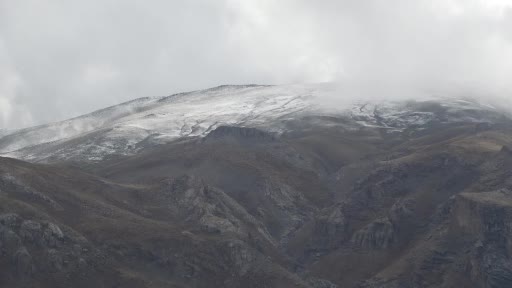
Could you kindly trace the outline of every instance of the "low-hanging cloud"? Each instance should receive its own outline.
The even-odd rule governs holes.
[[[264,83],[273,84],[332,81],[353,84],[370,94],[398,94],[417,89],[507,97],[511,89],[509,79],[512,74],[512,0],[366,0],[362,1],[334,0],[307,1],[303,0],[201,0],[181,1],[101,0],[79,1],[55,0],[0,0],[0,128],[16,128],[67,118],[137,97],[162,95],[226,84]]]

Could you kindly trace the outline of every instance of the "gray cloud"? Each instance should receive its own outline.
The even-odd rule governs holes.
[[[417,89],[434,89],[506,97],[511,90],[509,78],[512,73],[512,1],[506,0],[376,0],[354,1],[258,0],[124,1],[104,0],[77,1],[59,0],[0,0],[0,128],[17,128],[71,117],[126,100],[144,96],[161,95],[225,84],[258,83],[278,84],[283,83],[335,81],[342,83],[358,83],[360,87],[370,86],[374,89],[361,89],[364,93],[394,95]]]

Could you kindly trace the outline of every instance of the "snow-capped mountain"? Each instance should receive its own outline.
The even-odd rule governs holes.
[[[227,86],[164,97],[142,98],[69,120],[16,131],[4,131],[0,146],[6,156],[46,163],[42,165],[0,157],[0,245],[5,261],[0,261],[0,287],[26,287],[27,279],[43,287],[110,287],[116,283],[123,287],[259,287],[334,287],[414,287],[512,287],[512,263],[505,243],[512,243],[512,233],[506,224],[512,222],[512,153],[511,120],[497,109],[468,99],[426,97],[389,101],[357,98],[327,85],[295,85],[291,86]]]
[[[494,107],[467,100],[431,98],[392,102],[359,100],[342,105],[333,101],[331,106],[324,105],[336,91],[325,85],[297,85],[275,86],[245,85],[243,86],[222,86],[205,90],[177,94],[165,97],[146,97],[127,102],[72,119],[30,128],[0,133],[0,151],[2,155],[31,161],[44,161],[50,159],[70,159],[78,157],[83,160],[97,161],[114,154],[127,155],[135,153],[145,146],[166,143],[184,137],[204,136],[220,125],[254,127],[278,133],[286,131],[286,126],[280,124],[309,115],[327,115],[347,118],[352,121],[354,129],[365,127],[385,128],[389,131],[399,131],[411,127],[419,128],[433,122],[467,121],[478,122],[494,122],[500,117]],[[334,95],[341,98],[345,95]]]
[[[8,156],[29,160],[40,160],[57,154],[61,158],[71,157],[75,155],[86,155],[89,160],[101,160],[103,156],[115,153],[126,154],[132,153],[138,149],[137,145],[143,141],[149,141],[153,143],[164,143],[182,137],[203,136],[219,125],[232,125],[262,127],[276,119],[283,119],[290,115],[312,109],[315,91],[306,87],[292,86],[263,86],[249,85],[247,86],[222,86],[206,90],[178,94],[165,97],[142,98],[94,112],[90,114],[64,121],[16,131],[0,138],[0,151]]]

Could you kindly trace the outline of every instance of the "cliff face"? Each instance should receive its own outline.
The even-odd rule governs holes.
[[[395,233],[393,225],[389,219],[385,218],[383,219],[378,219],[364,227],[364,228],[354,234],[352,240],[355,245],[362,248],[371,249],[385,249],[391,246],[394,238]]]
[[[481,283],[483,287],[512,287],[512,260],[511,256],[512,242],[512,193],[508,190],[499,190],[501,191],[478,193],[463,193],[457,199],[454,209],[455,219],[453,224],[469,235],[474,239],[474,245],[471,249],[467,268],[468,272],[471,276],[472,280]]]
[[[510,227],[512,212],[511,194],[509,190],[500,190],[495,192],[462,193],[454,197],[439,207],[427,229],[413,241],[414,245],[403,251],[402,255],[391,265],[382,270],[371,279],[363,282],[360,287],[383,287],[387,288],[418,287],[491,287],[496,288],[512,287],[512,261],[510,253],[512,239],[512,235]]]

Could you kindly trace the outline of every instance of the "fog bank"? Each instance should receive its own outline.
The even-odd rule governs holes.
[[[65,119],[128,100],[145,96],[157,96],[227,84],[277,84],[331,82],[338,83],[346,93],[336,93],[337,101],[346,101],[351,97],[398,99],[424,93],[433,93],[488,98],[510,108],[512,64],[512,0],[396,0],[340,1],[270,0],[168,1],[106,0],[76,1],[50,0],[0,0],[0,128],[17,128]]]

